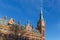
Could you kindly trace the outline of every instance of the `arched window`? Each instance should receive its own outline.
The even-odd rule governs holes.
[[[43,36],[45,36],[45,31],[43,29]]]
[[[24,36],[25,37],[21,37],[21,40],[29,40],[29,38]]]
[[[35,40],[35,38],[32,38],[32,40]]]
[[[9,40],[13,40],[15,36],[12,34],[11,33],[8,37]]]
[[[38,40],[40,39],[35,39]]]

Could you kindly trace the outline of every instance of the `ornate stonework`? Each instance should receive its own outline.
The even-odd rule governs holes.
[[[35,30],[28,22],[28,24],[24,26],[20,24],[20,22],[17,23],[19,24],[16,24],[14,20],[12,18],[9,20],[5,19],[7,18],[5,16],[4,19],[0,19],[0,40],[45,40],[45,22],[43,18],[42,9],[40,11],[40,16],[39,20],[37,24],[37,28]]]

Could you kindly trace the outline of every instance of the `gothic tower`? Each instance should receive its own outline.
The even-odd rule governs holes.
[[[43,17],[42,10],[42,9],[41,7],[40,14],[40,18],[37,25],[37,29],[40,31],[41,35],[41,40],[45,40],[45,21]]]

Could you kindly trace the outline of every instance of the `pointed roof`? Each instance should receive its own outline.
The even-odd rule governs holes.
[[[43,17],[42,9],[41,7],[40,14],[40,21],[42,26],[45,26],[45,21]]]
[[[42,28],[45,27],[45,21],[43,17],[42,8],[40,10],[40,18],[37,24],[37,28],[35,29],[39,30],[40,33],[42,33]]]
[[[45,21],[43,17],[43,15],[42,8],[40,8],[40,18],[37,25],[38,26],[37,29],[41,30],[39,29],[40,27],[41,26],[45,26]]]
[[[9,24],[14,24],[14,19],[12,17],[9,21]]]
[[[28,19],[27,24],[28,25],[30,26],[30,21]]]
[[[7,18],[7,16],[4,16],[5,21]]]
[[[20,21],[18,21],[19,26],[20,25]]]
[[[44,20],[43,16],[42,7],[40,10],[40,20]]]
[[[43,14],[42,9],[41,7],[40,14],[40,20],[43,20]]]
[[[31,26],[30,24],[30,21],[28,19],[27,23],[26,28],[27,31],[33,28]]]

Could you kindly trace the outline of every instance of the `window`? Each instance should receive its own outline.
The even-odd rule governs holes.
[[[32,40],[35,40],[35,38],[32,38]]]
[[[45,31],[43,29],[43,36],[45,36]]]
[[[45,38],[42,39],[45,40]]]
[[[38,40],[40,39],[35,39]]]
[[[22,37],[21,40],[29,40],[29,38],[27,37]]]
[[[1,27],[0,30],[2,29]]]
[[[4,30],[6,30],[5,28]]]
[[[15,36],[13,34],[9,34],[8,38],[9,40],[13,40]]]

